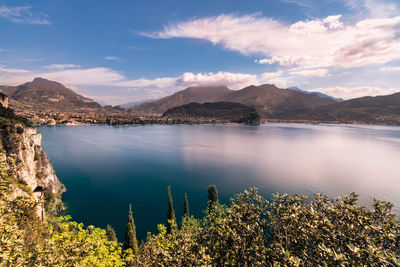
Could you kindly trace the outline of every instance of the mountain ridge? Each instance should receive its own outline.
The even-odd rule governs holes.
[[[252,85],[239,90],[231,90],[227,87],[223,86],[217,87],[190,87],[174,94],[155,101],[142,104],[132,108],[128,111],[135,113],[144,114],[154,113],[152,114],[162,114],[167,110],[176,106],[179,106],[193,102],[201,103],[210,102],[234,102],[249,106],[254,107],[261,116],[265,117],[275,112],[280,109],[298,109],[313,108],[328,104],[335,102],[334,100],[317,96],[313,94],[306,94],[298,92],[292,90],[282,89],[270,84],[256,86]]]
[[[17,111],[41,111],[48,112],[46,111],[69,112],[93,112],[101,109],[101,105],[91,99],[78,94],[60,83],[38,77],[32,81],[16,86],[1,86],[0,88],[2,93],[6,94],[10,100],[10,106]]]
[[[128,111],[140,114],[156,114],[160,115],[169,109],[174,107],[183,105],[188,104],[194,102],[200,103],[209,102],[215,102],[219,100],[221,96],[226,95],[231,91],[228,87],[224,86],[216,86],[214,87],[189,87],[173,94],[151,102],[147,102],[134,107],[128,110]]]

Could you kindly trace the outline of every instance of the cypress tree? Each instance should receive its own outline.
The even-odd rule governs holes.
[[[118,242],[115,230],[113,229],[114,228],[110,226],[112,225],[107,225],[106,232],[107,236],[109,241],[113,241]]]
[[[187,197],[187,194],[185,193],[184,208],[183,212],[184,216],[184,217],[188,218],[189,216],[189,205]]]
[[[128,220],[126,228],[125,236],[124,249],[132,249],[133,253],[133,254],[137,254],[138,250],[138,242],[136,236],[136,230],[133,217],[132,210],[132,206],[130,203],[129,207],[129,211]]]
[[[171,233],[171,232],[173,228],[176,223],[175,213],[173,205],[173,203],[170,186],[168,186],[168,204],[167,221],[167,233]]]
[[[218,193],[216,185],[210,185],[208,189],[208,209],[209,209],[215,204],[219,202],[218,197]]]

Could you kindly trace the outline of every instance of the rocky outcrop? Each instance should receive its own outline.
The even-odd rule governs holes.
[[[11,160],[14,167],[14,176],[17,183],[21,187],[16,187],[14,191],[14,195],[23,194],[29,194],[40,202],[38,206],[38,215],[43,218],[46,210],[51,213],[56,213],[60,211],[61,203],[61,194],[65,192],[65,188],[58,179],[50,162],[46,154],[41,147],[42,137],[35,128],[25,127],[21,125],[13,125],[5,129],[1,129],[2,152],[3,156],[0,161]],[[49,206],[45,207],[45,202],[47,204],[51,203],[51,207]],[[26,190],[19,190],[22,188]]]
[[[5,95],[1,93],[0,94],[0,105],[4,107],[4,108],[8,108],[9,100],[8,102],[8,97]]]
[[[18,173],[18,179],[24,181],[33,191],[38,187],[48,190],[53,193],[61,193],[65,191],[63,186],[58,179],[46,154],[41,147],[42,137],[35,128],[26,128],[24,132],[20,136],[20,147],[16,150],[17,159],[20,163],[21,167]]]

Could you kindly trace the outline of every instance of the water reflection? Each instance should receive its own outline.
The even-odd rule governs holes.
[[[249,170],[249,175],[240,177],[233,174],[232,180],[249,186],[254,185],[282,192],[295,192],[300,193],[319,192],[331,195],[343,194],[352,191],[359,192],[364,200],[374,197],[400,203],[400,166],[400,132],[399,128],[385,127],[325,126],[268,124],[258,127],[247,128],[242,126],[216,126],[209,131],[198,131],[198,129],[186,128],[182,131],[182,151],[186,164],[191,167],[210,165],[230,166],[235,169],[239,168]]]

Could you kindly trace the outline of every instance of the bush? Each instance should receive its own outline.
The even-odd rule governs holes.
[[[18,134],[20,134],[24,133],[24,128],[20,126],[18,126],[16,130]]]

